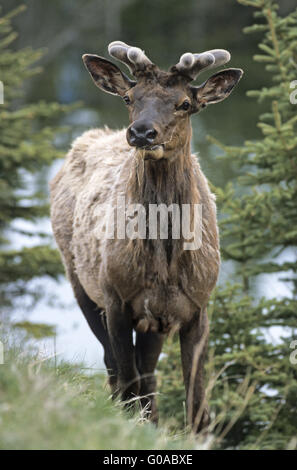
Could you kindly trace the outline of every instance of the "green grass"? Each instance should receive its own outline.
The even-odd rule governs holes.
[[[32,353],[11,349],[5,354],[5,364],[0,365],[0,449],[102,449],[106,450],[125,449],[129,450],[140,449],[194,449],[199,447],[192,436],[172,435],[164,428],[157,429],[149,423],[141,421],[139,414],[129,417],[118,402],[112,402],[102,376],[89,376],[84,373],[82,366],[63,363],[56,365],[50,360],[42,360]]]

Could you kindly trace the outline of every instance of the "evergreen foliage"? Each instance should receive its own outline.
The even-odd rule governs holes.
[[[10,48],[17,36],[12,27],[11,21],[14,16],[22,11],[24,7],[20,7],[6,15],[0,17],[0,77],[4,90],[4,103],[0,105],[0,270],[1,274],[0,285],[0,301],[2,312],[14,306],[16,300],[28,295],[32,298],[38,298],[38,292],[29,286],[28,281],[46,275],[55,278],[63,271],[59,257],[48,236],[36,227],[43,218],[48,216],[47,185],[38,185],[38,179],[42,173],[46,172],[54,160],[63,155],[53,144],[59,132],[64,131],[54,125],[67,111],[68,107],[55,103],[40,102],[27,104],[24,100],[24,96],[26,80],[42,70],[34,64],[42,57],[42,51],[27,48],[15,51]],[[21,238],[21,244],[26,246],[26,237],[31,238],[29,246],[21,247],[19,242]],[[32,236],[38,237],[39,244],[32,243]],[[11,237],[16,237],[17,243],[11,244]],[[35,228],[30,223],[36,224]]]

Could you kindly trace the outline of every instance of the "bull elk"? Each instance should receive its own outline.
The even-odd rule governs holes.
[[[227,98],[244,73],[239,69],[223,69],[198,86],[190,85],[199,73],[227,63],[231,55],[225,50],[217,49],[197,54],[187,53],[182,55],[178,63],[167,72],[160,70],[139,48],[117,41],[109,44],[109,54],[129,67],[133,81],[112,62],[96,55],[84,54],[83,61],[97,87],[106,92],[120,96],[128,108],[130,124],[126,130],[114,131],[107,128],[89,130],[75,140],[62,168],[51,183],[51,217],[54,234],[77,301],[91,329],[104,348],[104,359],[113,395],[119,394],[125,402],[137,396],[153,422],[157,422],[155,369],[165,336],[171,331],[179,331],[182,367],[187,399],[187,418],[194,431],[198,431],[208,424],[208,412],[203,381],[203,366],[208,334],[207,302],[217,280],[220,262],[219,245],[215,200],[195,155],[191,154],[191,129],[190,116],[211,104],[219,102]],[[193,249],[184,249],[184,243],[190,241],[183,236],[174,237],[173,211],[169,211],[167,237],[162,237],[159,230],[155,237],[148,237],[149,221],[145,219],[145,236],[98,236],[98,225],[106,235],[110,212],[101,210],[104,204],[117,209],[116,218],[117,222],[130,204],[148,211],[152,205],[170,208],[190,206],[190,223],[193,228],[195,206],[202,207],[201,225],[194,224],[194,232],[202,229],[202,242]],[[137,335],[133,342],[133,329]]]

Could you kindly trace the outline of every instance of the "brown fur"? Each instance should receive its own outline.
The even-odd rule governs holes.
[[[70,280],[74,285],[77,278],[90,299],[105,311],[104,288],[106,282],[114,287],[123,304],[127,302],[132,310],[133,324],[140,332],[154,331],[168,332],[171,328],[175,330],[192,323],[194,314],[205,311],[206,304],[217,278],[219,267],[219,248],[214,197],[210,192],[207,182],[201,170],[195,155],[182,155],[172,161],[142,161],[136,158],[125,139],[125,130],[114,132],[107,129],[88,131],[75,141],[62,168],[51,183],[51,214],[53,230]],[[172,240],[170,263],[167,257],[168,240],[107,240],[100,242],[96,235],[96,204],[114,201],[118,194],[125,194],[127,202],[141,202],[145,207],[148,203],[203,203],[203,243],[201,249],[194,251],[183,251],[182,240]],[[204,314],[197,321],[202,323],[197,335],[207,334],[207,325]],[[156,419],[155,403],[153,399],[150,403],[152,411],[152,419]],[[143,166],[142,184],[139,181],[139,166]],[[202,382],[202,371],[198,380]]]
[[[210,192],[207,182],[194,155],[184,155],[172,161],[140,161],[135,158],[134,151],[130,149],[125,139],[125,131],[113,132],[108,129],[89,131],[75,141],[63,167],[51,183],[51,213],[53,230],[68,273],[75,271],[86,293],[101,308],[105,308],[100,277],[107,278],[115,287],[123,303],[134,302],[135,306],[139,306],[135,315],[142,317],[144,310],[143,304],[137,296],[146,297],[150,285],[152,302],[159,305],[157,316],[172,316],[172,309],[176,314],[176,321],[181,324],[198,308],[204,308],[217,279],[219,264],[219,245],[216,221],[214,197]],[[118,194],[125,195],[127,203],[142,203],[145,207],[150,203],[203,204],[203,240],[201,249],[184,251],[182,245],[184,240],[98,240],[96,204],[115,203]],[[167,259],[167,246],[170,241],[172,251],[170,264]],[[143,164],[143,183],[139,184],[139,168]],[[180,301],[181,305],[173,309],[172,304]],[[158,296],[154,289],[160,289]]]

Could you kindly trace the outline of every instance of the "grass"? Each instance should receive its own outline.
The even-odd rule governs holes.
[[[198,445],[193,437],[184,435],[173,435],[165,428],[157,429],[148,422],[141,420],[139,416],[128,416],[119,402],[112,402],[102,376],[89,376],[84,373],[82,366],[63,363],[56,364],[50,360],[43,360],[31,353],[14,348],[6,351],[5,364],[0,365],[0,449],[101,449],[105,450],[174,449],[197,449]]]

